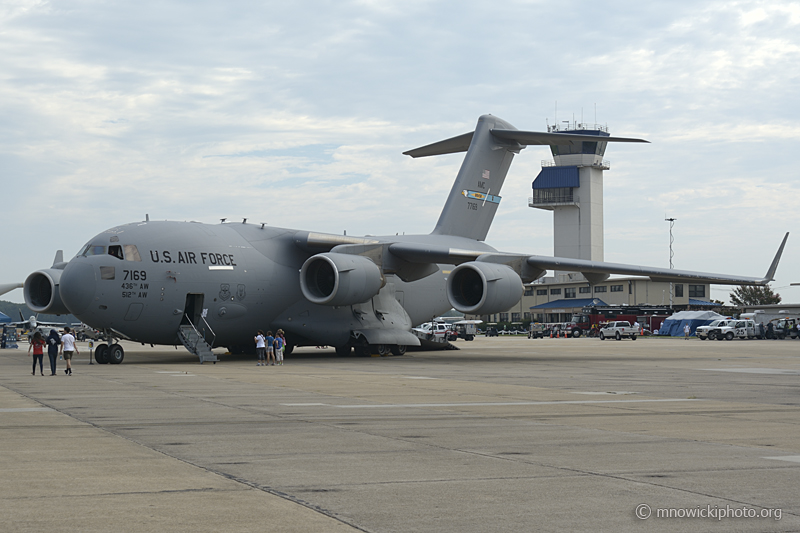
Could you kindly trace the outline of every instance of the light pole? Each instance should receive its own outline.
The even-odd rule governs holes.
[[[677,219],[675,218],[665,218],[665,222],[666,221],[670,222],[670,233],[669,252],[670,250],[669,259],[669,268],[672,269],[674,268],[673,261],[674,254],[673,249],[673,241],[674,243],[673,230],[674,224]],[[671,280],[670,285],[670,309],[673,305],[673,283]]]

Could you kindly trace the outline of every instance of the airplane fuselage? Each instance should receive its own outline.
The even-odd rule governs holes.
[[[60,282],[60,293],[66,307],[80,320],[94,328],[113,330],[132,340],[153,344],[178,344],[177,333],[179,326],[188,320],[214,337],[214,345],[234,347],[249,346],[256,331],[283,328],[293,345],[325,344],[337,346],[347,344],[352,331],[364,326],[365,320],[374,320],[380,304],[369,301],[357,305],[329,306],[312,304],[302,295],[299,280],[299,271],[304,262],[316,252],[297,245],[308,232],[250,224],[231,223],[214,225],[191,222],[148,221],[115,227],[97,235],[65,266]],[[450,309],[443,282],[449,268],[442,265],[435,274],[408,283],[391,274],[385,275],[386,283],[381,292],[391,289],[391,296],[404,308],[410,322],[407,327],[423,322]],[[436,242],[437,235],[375,237],[378,241],[401,242]],[[482,243],[465,239],[465,245],[488,251],[493,250]]]

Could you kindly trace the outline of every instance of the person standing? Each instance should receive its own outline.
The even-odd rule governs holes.
[[[282,335],[282,330],[278,330],[276,333],[274,343],[275,356],[277,365],[282,365],[283,358],[282,355],[283,342]]]
[[[51,376],[56,376],[57,361],[58,353],[61,342],[59,335],[55,329],[51,329],[48,338],[47,342],[48,346],[48,354],[50,362],[51,372]]]
[[[45,344],[42,335],[39,331],[36,331],[30,342],[28,353],[30,354],[33,349],[33,358],[32,375],[35,375],[36,363],[38,358],[40,372],[43,377],[43,348]]]
[[[265,338],[262,330],[258,330],[257,336],[254,339],[256,343],[256,352],[258,360],[257,366],[266,366],[265,357],[266,351]]]
[[[686,325],[685,323],[684,330],[685,340],[686,340],[690,337],[691,329],[688,323]]]
[[[66,365],[65,374],[72,375],[71,360],[74,354],[80,354],[75,344],[75,338],[70,332],[70,328],[65,326],[64,330],[65,332],[61,339],[62,342],[60,351],[63,355]]]
[[[281,340],[280,361],[280,365],[283,365],[285,350],[286,352],[286,343],[285,334],[283,330],[282,329],[277,331]]]
[[[274,338],[271,331],[268,331],[265,339],[266,351],[267,363],[274,366],[275,360],[274,348],[273,343],[274,345]]]

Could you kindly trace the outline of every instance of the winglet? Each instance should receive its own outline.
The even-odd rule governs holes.
[[[774,276],[776,271],[783,251],[790,232],[787,232],[765,276],[762,280],[762,284],[765,284],[769,282],[774,280]]]

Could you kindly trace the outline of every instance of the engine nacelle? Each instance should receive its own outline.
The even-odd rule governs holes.
[[[479,315],[491,314],[506,311],[520,301],[523,293],[523,284],[519,275],[506,265],[473,261],[462,264],[453,269],[447,280],[447,295],[452,306],[461,313]]]
[[[303,294],[310,302],[322,305],[339,306],[363,303],[378,294],[385,281],[380,269],[369,259],[363,256],[337,253],[322,253],[311,257],[305,261],[300,272],[300,284]]]
[[[23,290],[25,302],[31,310],[38,313],[57,314],[69,314],[70,312],[63,303],[59,291],[59,286],[61,275],[63,271],[59,269],[44,269],[33,273],[28,276],[24,283]]]

